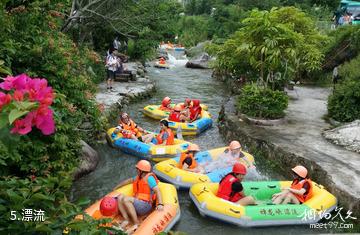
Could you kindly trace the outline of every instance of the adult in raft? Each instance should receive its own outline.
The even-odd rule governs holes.
[[[239,204],[243,206],[255,204],[255,199],[251,196],[245,196],[243,192],[242,191],[242,187],[241,182],[243,179],[247,172],[246,166],[238,162],[236,163],[235,163],[233,167],[232,172],[223,177],[219,184],[219,187],[216,196],[229,201]]]
[[[140,160],[136,165],[137,175],[136,177],[127,179],[118,184],[113,190],[122,187],[128,184],[133,184],[133,196],[126,196],[121,194],[117,196],[118,202],[118,207],[120,212],[124,219],[120,226],[124,230],[131,222],[132,226],[125,233],[130,233],[134,231],[138,228],[139,224],[138,216],[142,216],[148,214],[152,211],[155,201],[157,202],[156,209],[159,210],[163,210],[163,203],[160,191],[158,185],[159,181],[156,176],[152,173],[151,168],[151,163],[145,160]]]
[[[202,109],[200,105],[200,100],[196,99],[195,98],[192,102],[192,105],[189,110],[190,111],[189,114],[188,121],[191,122],[192,122],[198,119],[201,115]]]
[[[163,111],[172,111],[171,102],[171,98],[169,97],[164,97],[160,106],[159,109]]]
[[[132,120],[127,113],[122,113],[120,116],[119,122],[114,132],[116,134],[120,132],[121,132],[124,138],[137,140],[141,141],[145,143],[149,143],[152,139],[154,134],[148,133],[145,131]]]
[[[188,171],[200,173],[202,172],[202,169],[197,167],[199,166],[198,165],[195,158],[195,154],[200,151],[200,149],[198,145],[194,144],[190,144],[187,149],[187,151],[181,154],[180,159],[178,164],[178,168]]]
[[[174,135],[172,131],[169,127],[169,122],[166,120],[164,119],[160,121],[160,125],[161,129],[158,135],[157,136],[152,138],[151,143],[155,144],[156,145],[174,145]]]
[[[311,181],[308,177],[308,170],[303,166],[299,165],[292,168],[292,170],[294,175],[294,179],[290,187],[284,188],[282,188],[282,192],[273,195],[272,198],[274,204],[286,204],[290,203],[295,204],[301,204],[310,198],[311,198],[312,194],[312,185]]]

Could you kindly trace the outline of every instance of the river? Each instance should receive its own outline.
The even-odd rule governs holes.
[[[189,69],[179,65],[166,70],[161,70],[153,68],[148,68],[148,74],[150,78],[156,82],[157,91],[152,98],[132,104],[125,110],[139,125],[148,130],[158,130],[158,121],[149,118],[143,115],[141,111],[143,107],[149,104],[157,104],[161,103],[163,97],[168,96],[172,98],[174,102],[182,102],[187,97],[200,99],[202,103],[208,104],[210,112],[214,121],[213,127],[197,137],[184,138],[199,145],[202,150],[210,149],[227,145],[225,141],[218,131],[216,120],[222,103],[229,96],[229,92],[222,83],[212,78],[210,70],[199,70]],[[70,193],[70,198],[73,202],[81,197],[86,197],[94,201],[100,198],[112,190],[114,186],[124,179],[134,176],[135,172],[134,166],[138,160],[137,158],[123,153],[104,144],[94,147],[102,157],[95,171],[81,178],[74,183]],[[306,226],[290,226],[258,228],[243,228],[223,223],[213,219],[201,217],[188,195],[188,191],[179,191],[179,197],[181,212],[181,219],[173,229],[190,234],[198,235],[221,234],[292,234],[313,233],[317,230],[311,230]],[[262,167],[262,162],[256,162],[258,171],[247,176],[246,180],[253,180],[284,179],[275,172],[269,171]],[[114,126],[117,120],[113,120]]]

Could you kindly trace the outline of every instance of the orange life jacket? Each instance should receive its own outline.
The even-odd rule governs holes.
[[[166,131],[162,130],[160,132],[156,137],[157,141],[157,144],[162,144],[163,142],[162,137],[165,132],[167,132],[168,136],[167,140],[166,141],[166,145],[174,145],[174,135],[171,129],[169,128],[167,128]]]
[[[293,193],[294,196],[302,203],[311,198],[313,193],[312,188],[312,184],[310,179],[304,179],[299,181],[299,180],[296,179],[292,182],[291,187],[293,189],[298,190],[302,189],[305,183],[308,182],[309,186],[310,186],[308,190],[307,194],[300,195],[298,194]]]
[[[146,201],[151,203],[156,200],[156,194],[153,194],[152,195],[150,186],[148,184],[148,178],[149,176],[153,176],[155,179],[157,184],[159,182],[158,178],[152,173],[148,173],[142,178],[140,180],[138,175],[133,182],[133,193],[134,197],[140,200]]]
[[[221,198],[232,202],[236,202],[242,198],[244,197],[244,194],[242,192],[238,192],[232,195],[231,196],[232,190],[232,184],[240,181],[231,173],[229,173],[220,181],[218,190],[216,196]]]
[[[180,119],[181,113],[179,112],[172,111],[169,116],[168,119],[171,121],[178,122],[182,121]]]
[[[120,123],[119,123],[122,127],[123,130],[127,130],[123,132],[122,133],[125,139],[126,138],[131,138],[131,134],[133,134],[137,137],[139,137],[141,136],[141,132],[136,128],[136,123],[131,120],[130,119],[130,124],[127,124],[123,122],[120,119]],[[131,133],[126,132],[126,131],[130,131]]]
[[[180,160],[178,164],[178,168],[182,169],[184,160],[188,157],[190,157],[192,159],[192,163],[189,167],[189,169],[193,169],[197,167],[197,163],[194,157],[194,154],[192,153],[187,153],[183,152],[185,153],[181,153]]]

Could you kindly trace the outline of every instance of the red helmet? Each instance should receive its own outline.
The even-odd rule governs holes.
[[[151,165],[149,161],[145,160],[141,160],[136,164],[136,168],[140,170],[141,171],[146,172],[150,172],[151,170]]]
[[[169,97],[165,97],[162,102],[162,105],[165,106],[169,105],[171,102],[171,98]]]
[[[246,175],[247,171],[246,167],[242,164],[238,162],[236,163],[235,163],[233,167],[232,172],[238,174]]]
[[[292,171],[296,173],[298,175],[303,178],[306,178],[308,174],[308,170],[303,166],[301,165],[297,165],[299,166],[294,166],[296,167],[292,168]]]
[[[100,204],[100,211],[103,216],[113,216],[117,214],[118,212],[118,204],[117,200],[113,197],[109,197],[107,196],[103,198]]]

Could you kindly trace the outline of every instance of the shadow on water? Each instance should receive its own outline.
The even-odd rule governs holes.
[[[197,137],[184,138],[199,145],[203,150],[210,149],[227,145],[223,138],[219,133],[216,122],[221,105],[229,94],[226,88],[219,82],[211,78],[211,70],[195,70],[177,66],[167,70],[160,70],[149,67],[149,75],[156,83],[157,91],[152,98],[130,105],[125,111],[142,127],[149,130],[159,130],[158,121],[149,118],[144,116],[141,111],[143,107],[149,104],[159,104],[165,96],[171,97],[174,102],[182,102],[187,97],[195,99],[200,99],[202,103],[208,104],[210,112],[214,121],[213,127],[209,130]],[[69,197],[74,201],[81,197],[86,197],[94,201],[100,198],[109,192],[122,180],[134,176],[135,172],[134,166],[138,160],[137,158],[123,153],[104,144],[94,147],[102,157],[95,171],[81,178],[74,183]],[[311,230],[306,226],[292,226],[257,228],[243,228],[223,223],[214,219],[201,217],[193,203],[191,201],[187,191],[179,191],[179,198],[181,209],[181,221],[172,229],[192,234],[202,235],[209,234],[286,234],[313,233],[317,230]],[[252,180],[283,179],[274,172],[265,170],[261,162],[257,162],[259,171],[251,173],[246,179]],[[113,120],[113,124],[116,125],[116,120]]]

